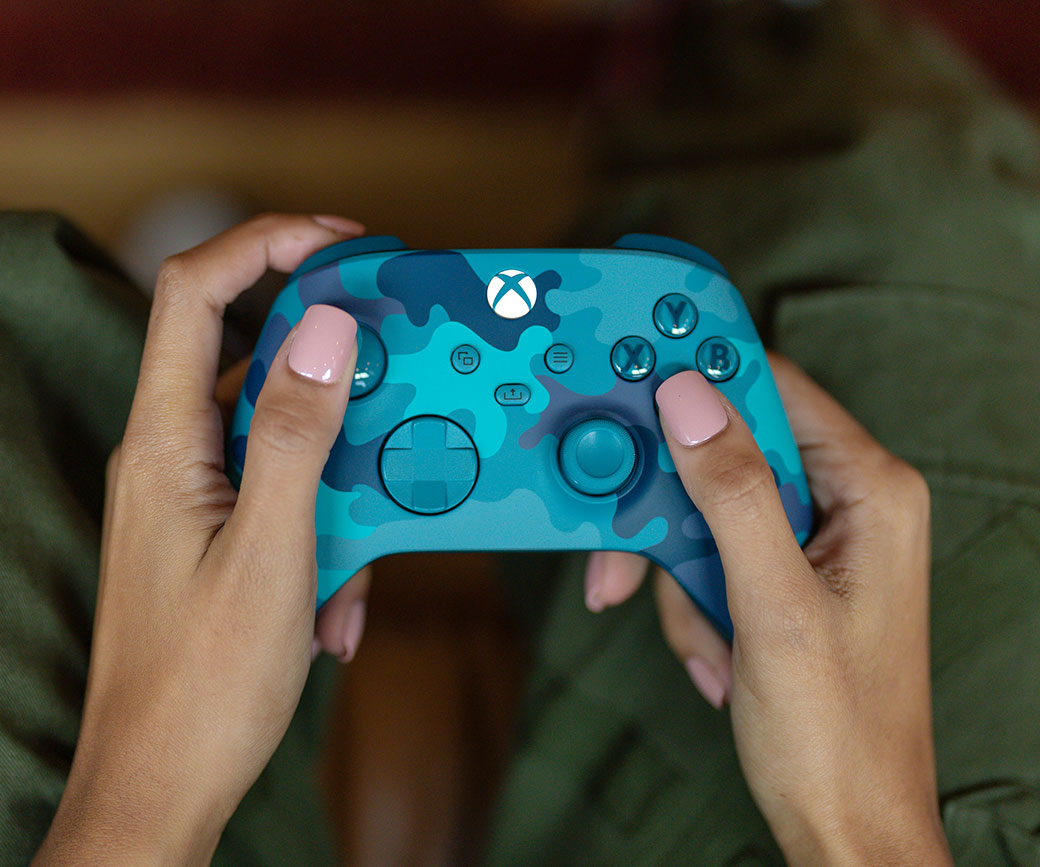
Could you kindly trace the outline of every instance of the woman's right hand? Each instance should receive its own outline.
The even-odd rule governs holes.
[[[771,363],[821,516],[816,536],[802,552],[790,528],[770,469],[742,417],[698,372],[680,372],[659,387],[657,401],[668,446],[683,484],[712,531],[722,559],[735,637],[731,651],[670,576],[658,570],[655,586],[664,635],[702,693],[717,707],[729,700],[737,750],[750,790],[790,862],[805,864],[946,864],[951,862],[938,812],[930,702],[928,622],[930,547],[928,489],[920,474],[885,450],[842,407],[791,362],[772,355]],[[647,565],[634,555],[606,552],[591,556],[587,576],[587,600],[593,611],[628,598],[643,579]]]

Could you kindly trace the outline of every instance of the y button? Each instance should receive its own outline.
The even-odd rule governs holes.
[[[680,293],[674,293],[663,296],[656,304],[653,313],[654,323],[660,333],[667,337],[674,338],[682,338],[689,334],[696,325],[698,316],[696,308],[690,299]]]

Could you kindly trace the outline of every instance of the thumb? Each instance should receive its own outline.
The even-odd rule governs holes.
[[[308,556],[313,556],[314,513],[318,483],[330,451],[342,425],[356,362],[356,322],[348,313],[331,305],[314,305],[308,308],[273,360],[260,393],[251,422],[239,496],[234,516],[238,531],[267,540],[292,538],[311,549]]]
[[[667,379],[655,393],[667,444],[684,488],[705,519],[718,547],[726,578],[727,596],[737,638],[760,611],[771,611],[804,600],[819,590],[813,572],[798,544],[780,500],[773,473],[738,411],[697,371],[684,371]]]

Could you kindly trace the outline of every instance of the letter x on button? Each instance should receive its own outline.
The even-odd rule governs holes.
[[[627,381],[639,381],[648,376],[653,370],[656,360],[656,356],[653,348],[644,338],[637,336],[631,336],[620,339],[614,346],[611,353],[611,364],[616,374]]]

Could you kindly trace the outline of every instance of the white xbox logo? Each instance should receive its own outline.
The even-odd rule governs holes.
[[[521,318],[532,310],[537,299],[537,288],[533,278],[520,270],[508,269],[500,272],[491,279],[487,288],[487,299],[491,308],[498,316],[509,319]]]

